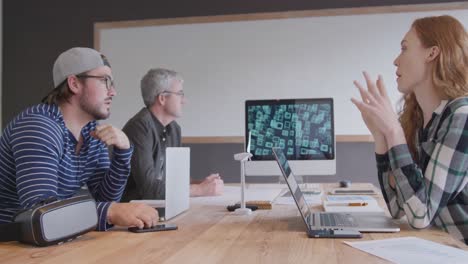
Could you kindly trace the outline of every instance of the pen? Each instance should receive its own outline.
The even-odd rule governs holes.
[[[328,206],[366,206],[369,204],[366,202],[352,202],[348,203],[342,203],[332,204],[328,204]]]

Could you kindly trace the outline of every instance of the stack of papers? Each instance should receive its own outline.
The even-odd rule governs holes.
[[[328,195],[326,199],[323,203],[324,210],[327,212],[383,212],[383,209],[379,206],[377,202],[374,198],[370,196],[360,195],[349,195],[345,196],[337,195]]]

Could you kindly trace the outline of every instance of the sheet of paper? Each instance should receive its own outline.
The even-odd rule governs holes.
[[[368,253],[393,262],[395,263],[408,264],[420,263],[429,264],[435,264],[448,263],[452,264],[459,263],[468,263],[468,251],[463,250],[422,239],[414,237],[403,237],[401,238],[396,238],[358,242],[354,242],[344,241],[345,244]]]

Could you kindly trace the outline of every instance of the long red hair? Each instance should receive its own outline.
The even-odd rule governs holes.
[[[412,27],[416,32],[423,46],[427,48],[437,46],[440,51],[439,55],[433,60],[432,75],[432,81],[441,98],[450,100],[459,97],[468,95],[468,35],[463,25],[456,19],[450,16],[438,16],[426,17],[418,19],[413,22]],[[423,128],[423,114],[421,109],[416,100],[414,93],[409,93],[402,98],[404,103],[400,113],[399,120],[405,133],[406,141],[413,156],[416,160],[418,157],[416,149],[416,135],[419,129]]]

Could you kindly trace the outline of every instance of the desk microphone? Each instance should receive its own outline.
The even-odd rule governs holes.
[[[235,160],[243,162],[248,160],[249,159],[253,156],[251,153],[247,152],[242,152],[244,153],[238,153],[234,155],[234,158]]]

